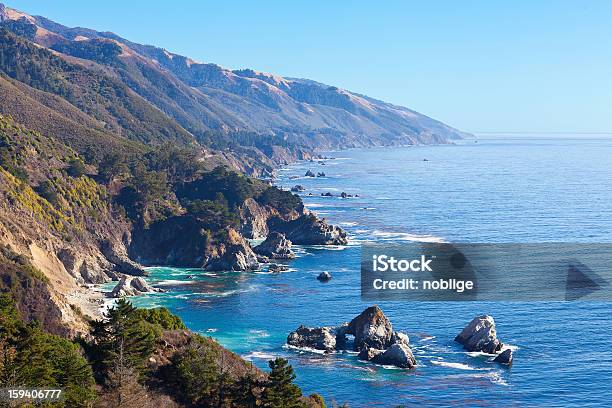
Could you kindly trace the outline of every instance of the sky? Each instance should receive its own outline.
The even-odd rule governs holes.
[[[212,62],[232,69],[249,68],[285,76],[308,78],[411,108],[465,131],[474,132],[612,132],[612,1],[547,0],[529,1],[320,1],[316,0],[272,1],[125,1],[3,0],[6,5],[35,15],[42,15],[63,24],[114,32],[132,41],[159,46],[202,62]]]

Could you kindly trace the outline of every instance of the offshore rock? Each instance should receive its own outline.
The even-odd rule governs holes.
[[[296,330],[290,333],[287,339],[287,344],[297,347],[306,347],[327,352],[347,349],[348,344],[347,335],[354,336],[353,350],[358,351],[358,358],[365,361],[371,361],[376,364],[393,365],[402,368],[413,368],[417,363],[408,344],[409,340],[407,335],[399,332],[393,332],[391,324],[378,306],[372,306],[366,309],[349,323],[345,323],[339,326],[329,327],[310,328],[302,325]]]
[[[394,331],[391,340],[392,343],[395,344],[399,343],[408,345],[409,343],[409,338],[407,334],[400,332],[398,332]]]
[[[322,282],[327,282],[332,279],[332,277],[330,273],[326,271],[323,271],[325,272],[321,272],[317,277],[317,281],[318,280]]]
[[[337,226],[330,225],[324,220],[318,219],[313,213],[305,214],[291,221],[286,221],[276,217],[267,224],[271,232],[272,231],[283,233],[293,244],[300,245],[343,245],[348,242],[346,232]]]
[[[274,259],[293,259],[295,255],[291,248],[293,243],[282,234],[277,232],[274,232],[269,234],[264,242],[254,248],[254,251],[259,255],[265,256]]]
[[[391,365],[402,368],[414,368],[416,365],[416,360],[409,346],[402,343],[397,343],[390,346],[385,352],[375,355],[370,361],[376,364],[387,365]]]
[[[498,355],[497,355],[493,361],[497,362],[501,364],[511,365],[513,361],[513,354],[511,349],[506,349]]]
[[[315,173],[310,170],[309,170],[305,173],[305,177],[314,177],[316,176]]]
[[[392,344],[393,332],[391,323],[379,307],[375,305],[367,308],[358,316],[351,321],[348,326],[345,334],[349,334],[355,336],[354,345],[354,350],[359,351],[365,346],[383,350],[388,348]]]
[[[288,266],[284,265],[275,264],[271,264],[268,268],[268,272],[274,273],[278,273],[287,271],[289,270]]]
[[[334,328],[329,327],[311,328],[301,325],[298,329],[290,333],[287,339],[287,344],[296,347],[306,347],[318,350],[323,350],[328,353],[334,351],[336,347],[336,336]]]
[[[463,345],[464,349],[473,352],[483,352],[493,354],[501,350],[503,345],[497,338],[495,324],[493,317],[486,315],[476,317],[462,330],[460,334],[456,336],[455,341]]]
[[[358,355],[358,359],[365,361],[369,361],[371,360],[378,355],[384,353],[384,350],[380,350],[372,348],[371,348],[366,345],[361,350]]]

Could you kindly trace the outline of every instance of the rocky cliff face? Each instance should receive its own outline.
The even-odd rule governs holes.
[[[281,212],[273,206],[261,204],[249,197],[239,209],[240,231],[230,227],[222,234],[213,236],[206,221],[190,215],[181,215],[158,221],[146,228],[140,228],[136,230],[129,249],[130,257],[140,263],[147,265],[167,265],[181,267],[204,268],[208,270],[252,270],[258,267],[257,258],[250,245],[243,237],[254,238],[270,237],[267,244],[260,247],[258,253],[267,257],[288,259],[292,257],[291,244],[316,245],[341,245],[347,243],[347,235],[342,229],[317,218],[313,214],[294,211]]]
[[[271,218],[268,222],[268,230],[281,233],[293,243],[299,245],[345,245],[348,241],[346,232],[339,227],[328,224],[325,220],[318,219],[313,213],[304,214],[299,217],[288,221],[277,217]]]
[[[90,316],[97,316],[99,306],[96,302],[96,296],[87,288],[87,284],[107,282],[121,273],[143,275],[144,269],[127,257],[127,247],[131,239],[131,226],[124,217],[110,207],[105,188],[86,175],[69,174],[66,170],[69,162],[76,157],[75,152],[64,144],[18,125],[10,118],[0,116],[0,246],[21,256],[25,267],[40,271],[43,283],[39,290],[24,297],[24,302],[32,302],[40,308],[41,295],[52,302],[46,308],[58,320],[52,327],[64,326],[77,330],[85,326],[80,312]]]

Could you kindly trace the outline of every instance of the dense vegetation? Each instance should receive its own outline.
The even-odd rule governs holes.
[[[63,98],[70,103],[99,121],[105,123],[106,128],[130,139],[153,144],[160,144],[165,141],[176,141],[185,145],[193,143],[194,139],[188,132],[128,88],[125,84],[118,80],[100,73],[66,61],[46,49],[38,47],[21,37],[17,36],[5,28],[0,27],[0,69],[10,77],[33,88],[54,94]]]
[[[22,386],[31,387],[57,387],[64,390],[63,400],[55,406],[62,407],[81,407],[90,406],[95,398],[94,379],[92,370],[78,345],[64,338],[46,333],[35,323],[27,325],[23,324],[15,307],[13,298],[7,294],[0,294],[0,387]]]
[[[52,406],[59,407],[120,407],[131,408],[135,406],[147,407],[176,405],[167,395],[173,395],[181,405],[192,407],[253,407],[294,408],[312,406],[324,407],[321,396],[303,398],[299,387],[293,384],[295,375],[287,361],[279,358],[270,362],[271,373],[267,376],[220,347],[214,340],[192,334],[189,342],[169,356],[169,362],[161,366],[152,366],[149,362],[155,352],[159,352],[163,337],[174,330],[185,328],[180,319],[162,308],[147,310],[136,309],[128,301],[120,300],[115,307],[110,309],[103,321],[94,322],[90,340],[72,341],[44,332],[37,323],[24,324],[11,296],[4,292],[0,297],[0,386],[58,387],[64,389],[64,399]],[[161,391],[152,391],[152,385]]]
[[[118,68],[120,78],[87,68],[73,58],[64,58],[27,40],[35,37],[35,26],[25,20],[2,22],[0,28],[0,196],[7,219],[17,214],[29,220],[40,235],[53,238],[66,247],[90,234],[94,243],[119,221],[133,235],[171,219],[179,219],[213,240],[226,240],[229,228],[238,228],[240,208],[248,198],[276,208],[283,213],[303,209],[300,198],[206,160],[208,156],[194,144],[194,139],[183,127],[146,101],[126,81],[131,68],[121,61],[121,47],[112,41],[95,40],[54,44],[55,51]],[[62,312],[51,299],[50,280],[25,257],[0,244],[0,387],[17,385],[62,387],[66,398],[55,406],[78,407],[174,406],[168,395],[184,406],[285,407],[324,406],[320,397],[305,398],[294,383],[295,376],[287,361],[280,359],[270,363],[271,373],[268,377],[210,339],[188,333],[182,321],[164,308],[140,310],[122,300],[100,321],[92,322],[88,338],[69,340],[61,322]],[[201,142],[218,149],[256,147],[271,155],[273,146],[289,146],[284,136],[264,136],[243,131],[234,136],[210,131],[197,134]],[[8,106],[38,132],[22,126],[10,116],[1,114]],[[171,343],[186,336],[185,343]]]

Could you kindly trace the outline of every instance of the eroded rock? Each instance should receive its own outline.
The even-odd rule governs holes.
[[[286,221],[278,218],[272,219],[268,224],[269,230],[281,233],[295,245],[343,245],[348,242],[347,235],[345,231],[339,227],[328,224],[325,220],[318,219],[313,213],[308,213],[290,221]]]
[[[333,352],[336,348],[336,334],[333,328],[329,327],[311,328],[302,325],[296,330],[290,333],[287,339],[287,344],[296,347],[306,347],[319,350],[323,350],[326,352]]]
[[[293,259],[295,255],[291,248],[293,243],[290,240],[286,239],[285,235],[274,231],[267,236],[264,242],[254,248],[254,250],[257,254],[274,259]]]
[[[321,272],[317,277],[317,281],[318,280],[322,282],[327,282],[332,279],[332,277],[330,273],[326,271],[323,271],[325,272]]]
[[[354,350],[358,351],[365,346],[371,347],[377,349],[387,349],[392,343],[393,332],[391,323],[379,307],[375,305],[367,308],[358,316],[351,321],[347,327],[346,334],[354,335]]]
[[[382,353],[376,354],[370,361],[376,364],[387,365],[391,365],[402,368],[414,368],[416,365],[416,360],[409,346],[402,343],[397,343],[392,345]]]
[[[464,349],[474,352],[483,352],[493,354],[501,350],[503,345],[497,338],[495,324],[493,317],[486,315],[476,317],[462,330],[460,334],[456,336],[455,341],[463,345]]]
[[[497,355],[493,361],[497,362],[501,364],[511,365],[513,361],[513,353],[511,349],[507,349]]]

